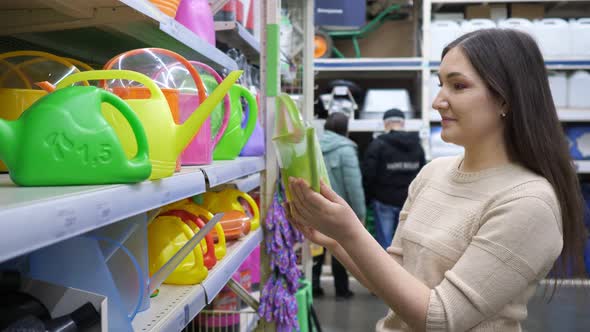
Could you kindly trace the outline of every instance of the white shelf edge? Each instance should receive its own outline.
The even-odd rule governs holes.
[[[201,285],[204,289],[206,294],[207,302],[210,304],[215,297],[227,283],[232,276],[242,263],[254,249],[254,248],[260,244],[263,238],[263,233],[261,227],[246,236],[228,246],[226,256],[209,271],[209,276],[203,281]]]
[[[196,316],[206,305],[206,295],[204,289],[201,285],[180,286],[163,284],[159,289],[159,294],[154,298],[150,299],[150,308],[143,312],[137,314],[132,323],[133,331],[147,332],[151,331],[176,332],[180,331],[192,321]]]
[[[214,46],[203,40],[194,33],[171,17],[168,16],[159,11],[156,6],[145,0],[119,0],[119,1],[159,23],[159,29],[162,31],[199,54],[220,66],[229,70],[238,70],[237,63],[228,56]]]
[[[17,187],[10,180],[8,174],[0,175],[0,228],[4,230],[0,235],[0,262],[4,261],[88,232],[138,214],[193,195],[206,192],[205,180],[200,168],[188,167],[173,176],[155,181],[147,181],[130,185],[78,186],[54,187]]]
[[[261,174],[259,173],[255,173],[248,176],[232,181],[232,184],[236,186],[237,189],[243,192],[247,193],[260,187],[261,181]]]
[[[415,57],[411,58],[355,58],[333,59],[314,59],[314,70],[319,71],[418,71],[422,69],[422,58]]]
[[[545,61],[547,69],[552,70],[579,70],[590,69],[590,58],[585,58],[569,57],[567,58],[546,58]],[[430,69],[434,71],[439,69],[440,64],[440,60],[434,59],[428,60]]]
[[[214,187],[242,177],[250,175],[264,170],[265,166],[265,162],[264,157],[240,157],[233,161],[216,161],[209,165],[203,166],[202,169],[209,182],[209,187]]]

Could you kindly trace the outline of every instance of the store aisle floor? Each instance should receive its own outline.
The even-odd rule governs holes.
[[[322,298],[314,298],[314,304],[323,332],[341,332],[345,331],[358,332],[373,332],[376,321],[385,315],[387,308],[380,299],[372,295],[355,280],[351,280],[351,290],[356,294],[351,300],[337,301],[334,296],[332,276],[322,276],[321,283],[326,295]],[[590,331],[590,316],[588,312],[590,305],[590,288],[577,286],[561,286],[551,302],[547,303],[547,299],[543,297],[543,290],[541,286],[529,305],[529,317],[523,325],[523,330],[532,332],[571,331],[577,332]]]

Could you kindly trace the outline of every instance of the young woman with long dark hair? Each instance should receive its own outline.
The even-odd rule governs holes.
[[[442,115],[442,139],[466,148],[463,156],[437,159],[426,165],[410,186],[408,198],[400,215],[399,229],[386,253],[368,233],[345,202],[325,185],[315,194],[302,179],[289,179],[295,198],[290,202],[291,220],[310,240],[328,248],[358,280],[387,303],[392,311],[376,325],[378,331],[414,330],[419,331],[521,331],[521,323],[527,316],[526,306],[539,283],[553,269],[552,277],[564,276],[567,272],[580,277],[584,272],[583,249],[586,234],[583,222],[583,204],[577,177],[551,96],[543,58],[534,40],[527,34],[512,30],[490,29],[473,32],[460,37],[445,48],[439,73],[441,89],[432,106]]]

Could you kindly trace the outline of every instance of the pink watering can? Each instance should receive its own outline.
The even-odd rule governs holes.
[[[210,44],[215,46],[215,31],[213,15],[211,9],[207,0],[182,0],[177,10],[175,19],[180,23],[192,31],[198,36],[205,40]]]
[[[202,165],[212,163],[213,151],[222,137],[228,125],[231,113],[230,95],[226,94],[223,105],[218,105],[211,115],[202,126],[198,134],[184,151],[181,157],[181,161],[183,165]],[[201,77],[207,91],[212,91],[224,80],[214,69],[207,65],[196,61],[189,61],[193,66],[204,73]],[[181,122],[188,118],[194,107],[186,107],[180,104],[180,118]],[[223,113],[220,126],[218,126],[217,133],[213,133],[214,129],[212,118],[219,115]]]

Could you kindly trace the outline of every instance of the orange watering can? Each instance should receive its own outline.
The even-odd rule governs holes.
[[[174,121],[168,104],[162,92],[151,79],[137,72],[124,70],[99,70],[77,73],[67,77],[58,84],[56,88],[61,89],[79,81],[117,79],[138,81],[150,90],[150,99],[130,99],[126,100],[141,121],[148,138],[150,160],[152,164],[152,171],[150,179],[157,179],[170,176],[174,173],[177,158],[191,141],[208,116],[221,101],[242,72],[238,71],[231,72],[226,78],[182,125],[177,125]],[[135,139],[129,126],[119,113],[110,106],[105,104],[103,110],[106,119],[115,129],[127,155],[132,156],[136,154],[136,148]]]
[[[256,230],[260,224],[260,213],[257,204],[251,196],[236,189],[225,189],[219,192],[207,192],[203,194],[203,205],[212,213],[235,211],[246,213],[240,202],[240,198],[245,200],[253,211],[253,215],[251,221],[251,230]]]
[[[212,218],[213,220],[214,215],[201,206],[195,203],[189,198],[168,205],[162,208],[162,212],[164,215],[167,211],[178,210],[182,210],[186,211],[208,223]],[[221,223],[216,223],[214,229],[211,233],[214,239],[217,239],[217,242],[214,246],[216,260],[221,260],[226,254],[226,238],[224,230],[222,227]],[[203,226],[197,226],[201,228]]]

